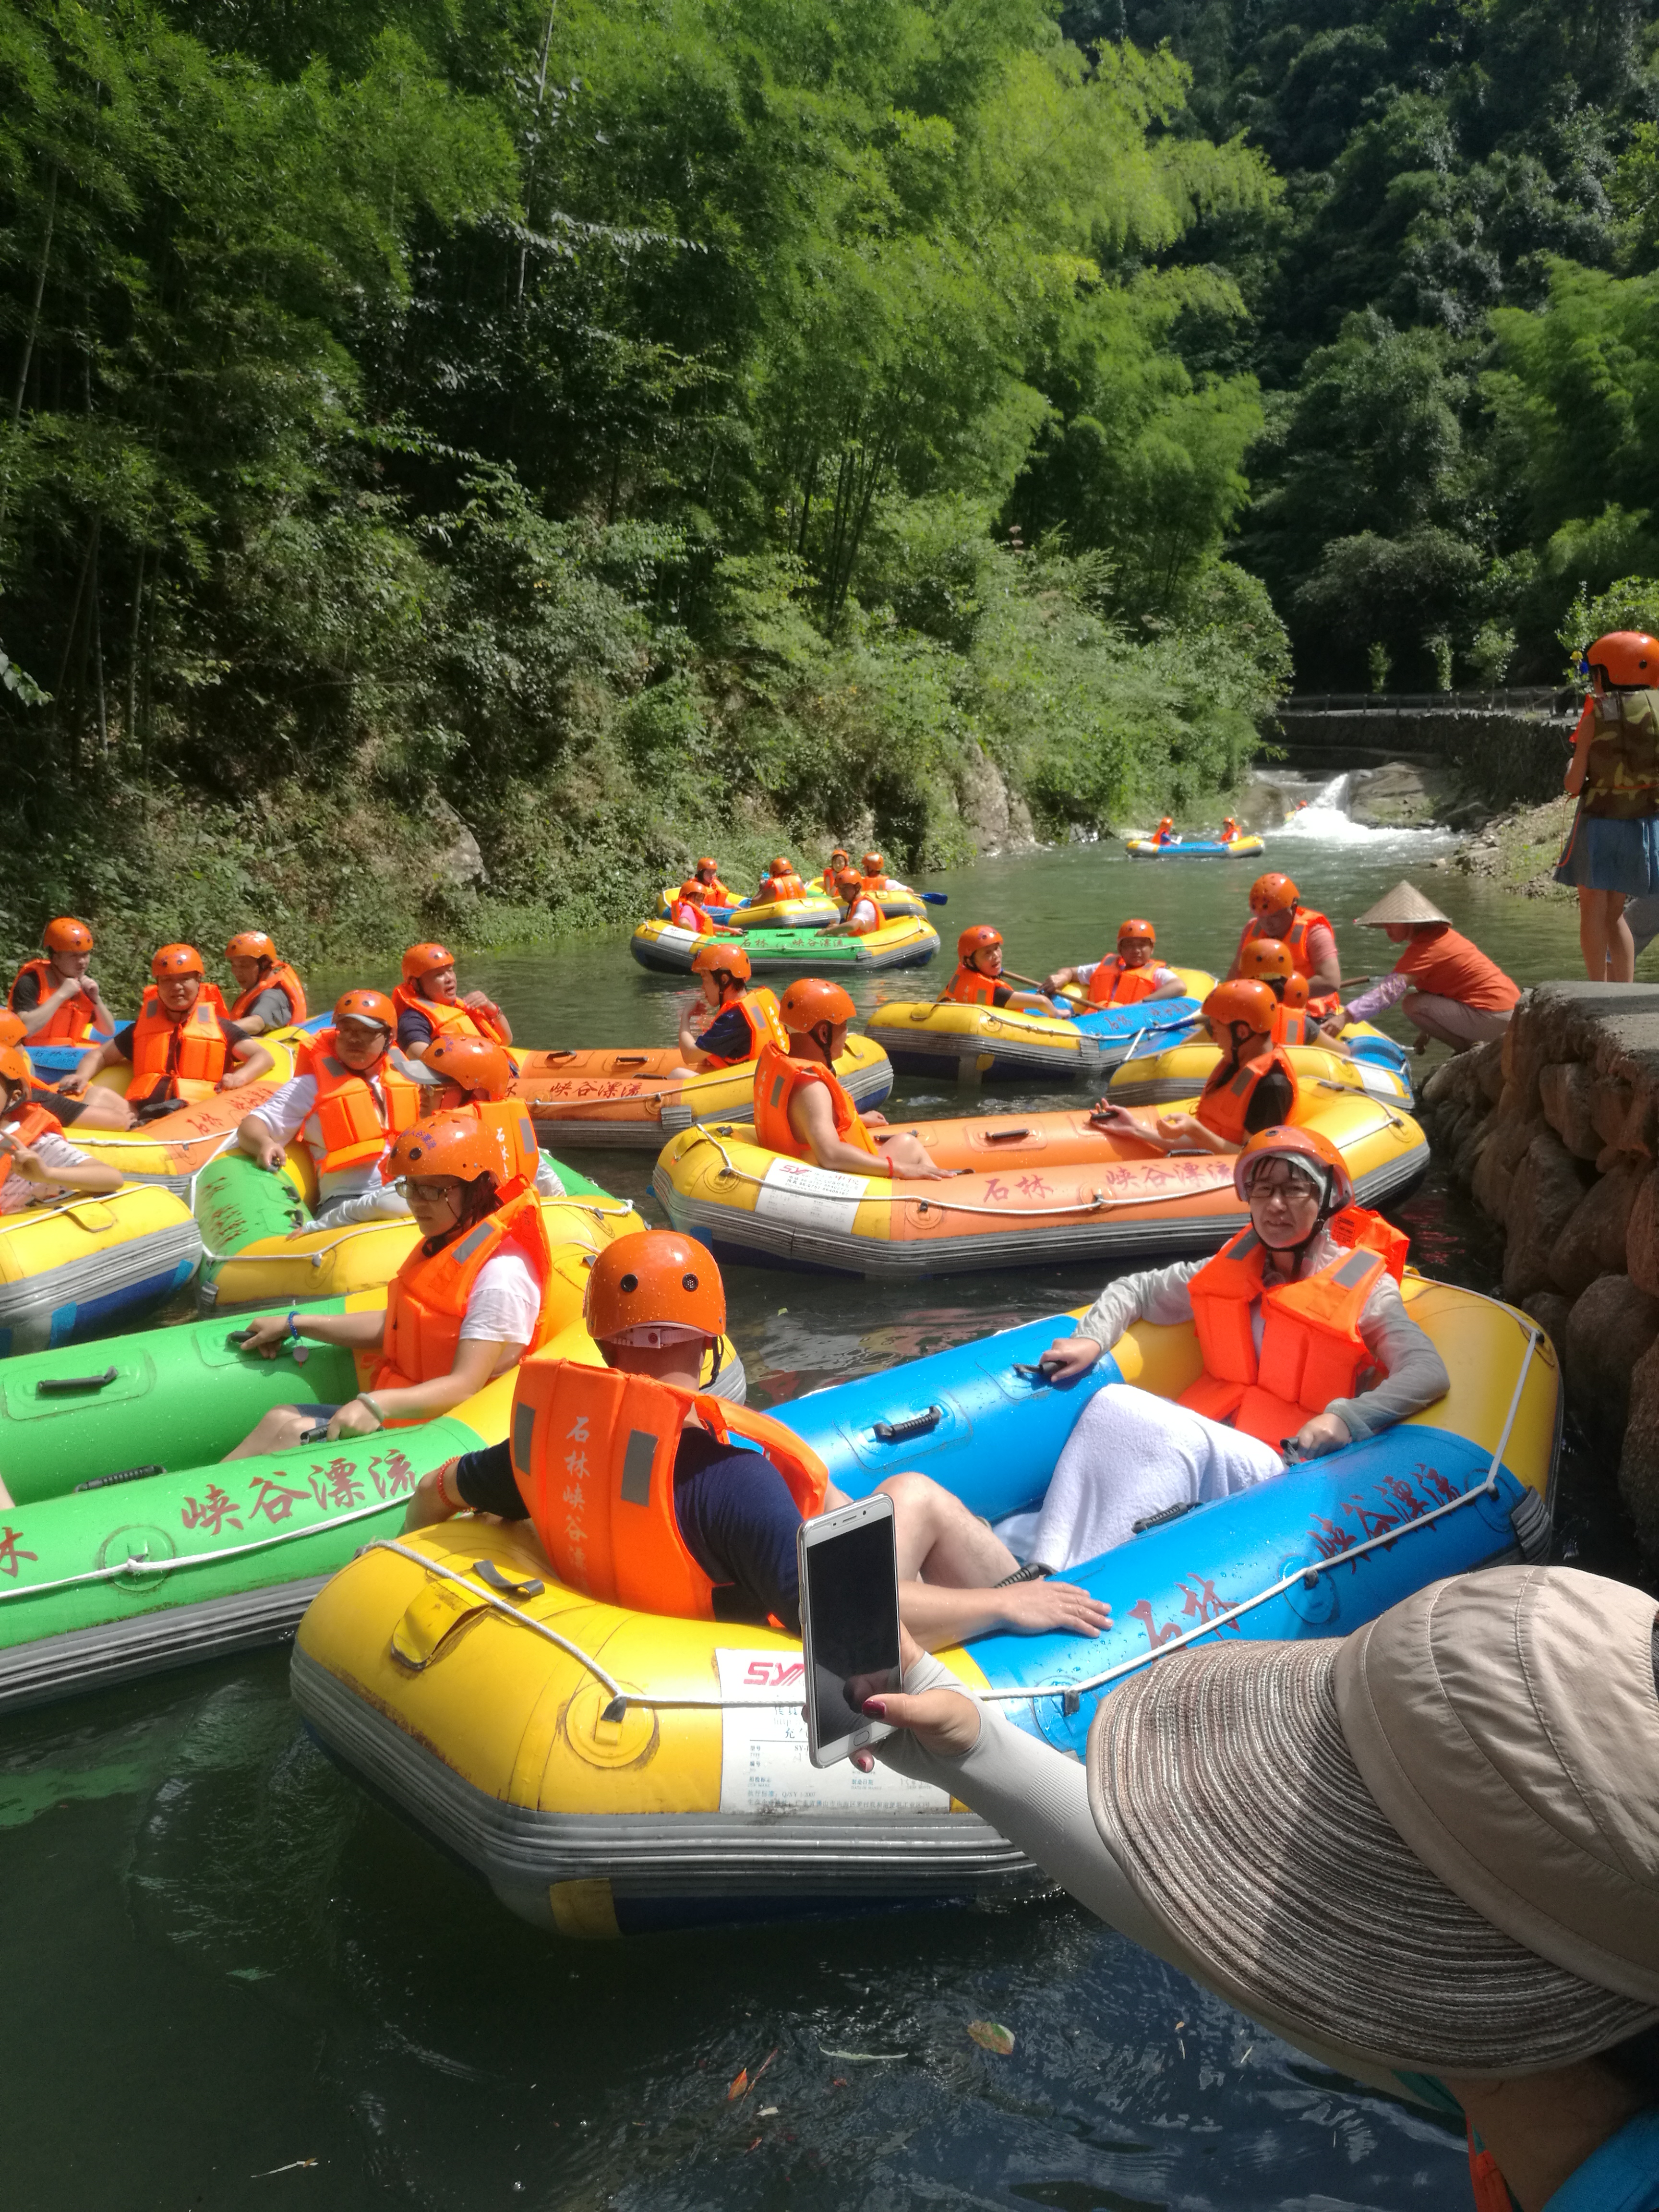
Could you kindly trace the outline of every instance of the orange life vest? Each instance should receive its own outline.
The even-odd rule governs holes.
[[[1157,965],[1150,962],[1137,969],[1129,968],[1119,955],[1114,954],[1101,960],[1093,969],[1087,986],[1088,1002],[1094,1006],[1128,1005],[1147,999],[1158,987]]]
[[[381,1356],[370,1390],[406,1388],[448,1375],[453,1368],[469,1295],[482,1268],[511,1241],[528,1257],[542,1286],[543,1302],[530,1351],[538,1348],[552,1332],[545,1300],[553,1259],[534,1188],[509,1184],[496,1211],[453,1238],[432,1256],[420,1243],[404,1260],[388,1291]]]
[[[797,874],[792,872],[786,875],[769,878],[763,887],[763,897],[760,903],[804,899],[806,896],[806,885]]]
[[[1267,1052],[1231,1070],[1224,1062],[1212,1073],[1198,1102],[1195,1116],[1221,1139],[1241,1148],[1250,1133],[1246,1120],[1256,1087],[1275,1067],[1288,1078],[1292,1090],[1292,1112],[1297,1091],[1295,1072],[1282,1047],[1274,1042]]]
[[[830,866],[824,869],[819,880],[822,889],[825,894],[833,898],[837,898],[839,895],[836,880],[838,871]]]
[[[172,1094],[185,1103],[211,1096],[225,1072],[229,1049],[220,1024],[227,1012],[217,986],[204,981],[193,1006],[176,1022],[167,1012],[154,986],[146,989],[136,1024],[131,1048],[133,1074],[125,1094],[131,1103]]]
[[[1315,1034],[1316,1024],[1308,1012],[1303,1009],[1281,1004],[1276,1009],[1273,1019],[1273,1041],[1276,1046],[1301,1046],[1318,1042]]]
[[[62,1135],[62,1125],[54,1115],[42,1106],[31,1102],[15,1119],[0,1125],[0,1131],[15,1144],[25,1149],[33,1149],[43,1136],[50,1134]],[[12,1170],[12,1159],[9,1150],[0,1149],[0,1188],[3,1186]]]
[[[769,1042],[781,1051],[787,1052],[788,1033],[782,1024],[777,996],[769,988],[761,987],[742,992],[723,1003],[714,1018],[734,1010],[741,1014],[750,1030],[750,1048],[740,1060],[708,1054],[711,1070],[745,1064],[757,1058],[763,1045]]]
[[[1322,913],[1298,905],[1295,908],[1291,929],[1283,938],[1273,939],[1254,917],[1246,926],[1240,939],[1240,951],[1246,944],[1256,940],[1281,942],[1289,949],[1297,973],[1311,979],[1313,970],[1308,951],[1308,940],[1314,928],[1322,927],[1334,933],[1328,918]]]
[[[1478,2139],[1471,2124],[1466,2123],[1470,2172],[1475,2212],[1514,2212],[1513,2199],[1494,2157]]]
[[[30,1034],[27,1042],[34,1046],[58,1042],[84,1042],[92,1034],[96,1024],[90,1004],[83,994],[76,993],[54,1010],[48,1021]],[[7,1001],[13,1012],[33,1011],[21,1009],[16,1005],[16,988],[25,975],[33,975],[39,978],[40,1001],[59,988],[64,980],[43,957],[24,962],[14,979]]]
[[[1328,993],[1310,997],[1305,1002],[1307,1013],[1315,1019],[1322,1023],[1331,1015],[1340,1002],[1340,994]]]
[[[995,1005],[995,992],[1003,981],[1000,977],[990,977],[967,963],[961,963],[940,998],[939,1003],[953,1002],[992,1006]]]
[[[884,874],[866,875],[861,878],[860,890],[863,895],[878,899],[882,896],[898,888],[889,877]]]
[[[714,924],[702,907],[692,902],[676,900],[671,902],[668,920],[674,926],[699,934],[714,933]]]
[[[428,1000],[400,983],[391,994],[398,1012],[417,1011],[429,1021],[434,1041],[441,1036],[477,1036],[506,1047],[508,1041],[495,1021],[485,1012],[465,1006],[459,1002],[442,1002]]]
[[[878,903],[866,890],[862,890],[850,901],[842,924],[852,934],[869,934],[881,927],[884,919]]]
[[[702,884],[706,902],[709,904],[730,908],[737,904],[738,896],[717,878],[710,884],[699,878],[698,881]]]
[[[718,1443],[735,1435],[757,1443],[782,1475],[804,1519],[821,1511],[828,1486],[827,1469],[817,1454],[770,1415],[643,1376],[558,1358],[526,1359],[517,1377],[511,1431],[513,1471],[533,1524],[560,1582],[612,1606],[690,1619],[713,1620],[714,1583],[686,1547],[673,1503],[675,1461],[687,1413],[694,1409]]]
[[[795,1133],[789,1121],[789,1107],[795,1092],[816,1083],[827,1088],[830,1096],[836,1135],[878,1158],[878,1149],[849,1096],[830,1069],[820,1064],[795,1058],[769,1041],[761,1048],[757,1063],[754,1094],[754,1121],[757,1142],[764,1148],[800,1159],[811,1159],[810,1149]]]
[[[352,1069],[337,1058],[337,1032],[331,1028],[320,1032],[301,1049],[296,1060],[296,1074],[311,1077],[318,1087],[313,1113],[325,1149],[314,1164],[320,1176],[378,1161],[391,1139],[422,1118],[423,1086],[393,1070],[386,1054],[368,1072]],[[384,1104],[377,1103],[369,1078],[379,1083]]]
[[[1193,1278],[1188,1288],[1205,1372],[1181,1395],[1180,1403],[1277,1447],[1335,1400],[1353,1395],[1361,1376],[1376,1363],[1357,1329],[1367,1298],[1384,1273],[1400,1280],[1409,1240],[1376,1213],[1350,1206],[1328,1225],[1342,1251],[1304,1280],[1263,1288],[1267,1251],[1253,1226],[1241,1231]],[[1255,1349],[1252,1314],[1258,1301],[1264,1318],[1261,1352]]]
[[[258,997],[268,988],[280,988],[289,998],[291,1007],[290,1024],[301,1024],[307,1018],[307,1008],[304,990],[295,972],[289,963],[278,961],[273,963],[266,974],[239,996],[230,1009],[229,1017],[234,1022],[252,1010]]]

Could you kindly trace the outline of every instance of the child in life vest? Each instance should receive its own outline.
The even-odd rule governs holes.
[[[404,1196],[421,1238],[392,1280],[383,1312],[261,1316],[244,1332],[240,1348],[270,1358],[307,1339],[380,1357],[371,1387],[342,1405],[295,1402],[272,1407],[228,1460],[291,1449],[307,1431],[325,1424],[328,1441],[430,1419],[463,1403],[545,1340],[548,1329],[544,1301],[553,1260],[533,1185],[504,1176],[498,1137],[474,1115],[451,1113],[421,1120],[399,1135],[383,1170]]]
[[[401,963],[401,981],[392,994],[397,1014],[397,1045],[412,1060],[421,1059],[427,1045],[441,1034],[476,1035],[507,1047],[512,1043],[511,1024],[499,1006],[478,989],[459,995],[454,957],[443,945],[428,942],[408,947]]]
[[[92,1046],[61,1088],[70,1097],[81,1096],[94,1075],[104,1068],[128,1063],[132,1072],[127,1084],[127,1101],[140,1120],[151,1119],[217,1092],[239,1090],[270,1072],[275,1064],[268,1050],[230,1020],[218,987],[205,981],[203,957],[196,947],[180,943],[162,946],[151,959],[152,984],[145,992],[137,1019],[119,1030],[110,1042]]]
[[[308,1014],[304,988],[293,966],[280,958],[273,940],[261,930],[239,932],[228,943],[225,952],[239,992],[230,1008],[230,1018],[252,1036],[305,1022]]]
[[[1059,1339],[1042,1354],[1042,1369],[1058,1382],[1079,1376],[1139,1319],[1161,1325],[1196,1322],[1206,1370],[1176,1404],[1127,1384],[1103,1388],[1084,1410],[1062,1454],[1033,1529],[1019,1548],[1053,1570],[1077,1564],[1129,1539],[1136,1522],[1172,1507],[1221,1498],[1281,1473],[1288,1457],[1326,1454],[1422,1411],[1449,1389],[1449,1374],[1431,1340],[1408,1316],[1397,1286],[1407,1240],[1353,1203],[1352,1186],[1339,1151],[1316,1132],[1277,1127],[1250,1140],[1235,1166],[1235,1183],[1251,1222],[1216,1256],[1128,1276],[1109,1284],[1070,1336]]]
[[[755,1068],[754,1117],[757,1141],[768,1149],[842,1172],[927,1181],[943,1179],[956,1171],[936,1168],[915,1133],[889,1130],[879,1113],[861,1114],[832,1071],[845,1048],[847,1025],[856,1008],[842,986],[818,979],[803,979],[789,985],[780,1002],[780,1017],[789,1038],[787,1053],[770,1040],[762,1047]]]
[[[1241,979],[1218,985],[1203,1002],[1202,1012],[1223,1055],[1206,1081],[1194,1113],[1161,1113],[1151,1124],[1108,1096],[1097,1104],[1091,1120],[1114,1134],[1135,1137],[1156,1152],[1197,1149],[1219,1153],[1241,1152],[1252,1136],[1291,1121],[1299,1091],[1294,1066],[1273,1034],[1279,1006],[1271,989],[1261,981]]]
[[[612,1385],[588,1367],[556,1360],[528,1362],[517,1388],[512,1435],[529,1441],[463,1454],[421,1480],[405,1516],[410,1531],[471,1509],[514,1521],[532,1520],[558,1579],[606,1602],[685,1617],[775,1623],[799,1632],[796,1534],[803,1518],[843,1502],[814,1455],[770,1418],[718,1400],[699,1385],[705,1352],[726,1329],[726,1297],[718,1267],[706,1248],[677,1232],[653,1231],[620,1237],[599,1255],[588,1278],[584,1318],[608,1370],[639,1386]],[[1110,1622],[1109,1609],[1073,1585],[1028,1579],[998,1587],[1018,1569],[1011,1552],[952,1495],[924,1476],[906,1473],[881,1485],[893,1498],[902,1613],[920,1641],[935,1646],[997,1628],[1097,1634]],[[653,1431],[672,1445],[672,1460],[649,1471],[642,1499],[634,1453],[637,1434]],[[580,1484],[573,1484],[567,1457],[570,1431],[579,1425],[586,1444]],[[627,1523],[627,1542],[611,1542],[612,1508]],[[608,1436],[623,1445],[615,1455],[596,1441]],[[732,1435],[762,1446],[758,1452],[733,1446]]]
[[[64,1139],[61,1124],[48,1105],[36,1103],[32,1067],[25,1053],[15,1043],[0,1046],[0,1212],[13,1212],[29,1205],[47,1203],[60,1191],[105,1196],[119,1188],[122,1177],[113,1166],[93,1161]]]
[[[779,1017],[777,996],[768,988],[750,988],[751,963],[748,952],[738,944],[723,942],[701,946],[693,957],[692,970],[697,977],[707,1016],[700,1028],[694,1028],[695,1010],[689,1011],[680,1024],[678,1041],[685,1073],[697,1073],[751,1062],[768,1039],[787,1050],[787,1035]]]
[[[1154,958],[1155,931],[1151,921],[1133,916],[1119,924],[1115,954],[1094,963],[1059,969],[1045,979],[1045,989],[1051,994],[1071,984],[1082,988],[1091,1008],[1165,1000],[1183,995],[1186,987],[1175,971]]]
[[[1335,1033],[1343,1024],[1335,1022],[1328,1030],[1310,1008],[1307,981],[1297,974],[1289,948],[1282,941],[1268,938],[1252,941],[1243,947],[1240,955],[1241,980],[1261,981],[1272,991],[1277,1003],[1271,1032],[1273,1043],[1281,1047],[1315,1046],[1350,1057],[1352,1048]]]
[[[1003,972],[1003,939],[1000,933],[988,925],[975,925],[966,929],[958,936],[958,967],[939,1000],[975,1004],[1071,1018],[1073,1010],[1068,1002],[1030,991],[1017,991],[1000,980]]]
[[[540,1150],[529,1104],[511,1096],[515,1071],[504,1048],[480,1037],[446,1036],[428,1048],[424,1066],[428,1076],[437,1078],[437,1097],[427,1111],[471,1113],[495,1132],[502,1147],[503,1170],[507,1178],[523,1176],[544,1199],[565,1196],[565,1187],[555,1166]]]

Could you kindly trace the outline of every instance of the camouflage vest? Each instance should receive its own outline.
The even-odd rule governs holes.
[[[1584,813],[1596,817],[1642,818],[1659,814],[1659,690],[1634,690],[1613,692],[1590,701],[1594,719],[1583,788]]]

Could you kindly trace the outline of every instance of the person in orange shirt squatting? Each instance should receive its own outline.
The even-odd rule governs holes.
[[[1000,932],[988,925],[976,925],[963,930],[957,939],[958,967],[939,1001],[979,1004],[1071,1018],[1073,1009],[1064,999],[1051,999],[1034,991],[1017,991],[1000,980],[1003,971],[1003,939]]]
[[[1222,1046],[1222,1059],[1208,1079],[1194,1114],[1160,1114],[1152,1127],[1109,1096],[1098,1103],[1091,1120],[1114,1133],[1136,1137],[1157,1152],[1197,1149],[1219,1153],[1240,1152],[1253,1136],[1291,1121],[1299,1095],[1295,1069],[1273,1034],[1279,1004],[1266,982],[1238,979],[1218,985],[1203,1002],[1202,1011],[1215,1042]]]
[[[100,1069],[127,1063],[133,1071],[127,1085],[127,1101],[140,1120],[150,1120],[212,1093],[238,1090],[269,1073],[276,1065],[266,1048],[230,1021],[218,987],[205,981],[202,955],[194,946],[176,943],[160,948],[151,961],[152,986],[146,989],[137,1018],[118,1031],[110,1042],[91,1047],[62,1088],[71,1097],[78,1096]]]
[[[845,1047],[847,1024],[856,1012],[853,1000],[839,984],[817,979],[802,979],[789,985],[780,1000],[780,1017],[789,1038],[787,1053],[769,1039],[756,1061],[754,1121],[757,1143],[769,1150],[842,1172],[918,1180],[944,1180],[954,1172],[934,1166],[916,1134],[889,1130],[880,1115],[862,1115],[832,1071]]]
[[[1141,1001],[1164,1000],[1184,995],[1186,987],[1175,971],[1154,958],[1156,935],[1152,923],[1142,918],[1129,917],[1119,924],[1115,953],[1091,964],[1060,968],[1045,979],[1045,989],[1052,994],[1070,983],[1082,988],[1091,1008],[1127,1005]]]
[[[397,1044],[411,1060],[420,1060],[428,1044],[440,1035],[477,1035],[506,1047],[512,1043],[511,1024],[498,1006],[479,990],[459,995],[454,957],[441,945],[428,942],[410,946],[403,956],[400,985],[392,993],[398,1016]]]
[[[725,1290],[712,1254],[679,1232],[651,1231],[620,1237],[599,1255],[589,1277],[583,1318],[605,1365],[530,1359],[518,1378],[509,1443],[459,1455],[422,1478],[409,1505],[404,1528],[413,1531],[468,1510],[532,1523],[561,1583],[605,1601],[682,1618],[776,1623],[799,1633],[796,1535],[802,1519],[847,1501],[828,1482],[823,1463],[778,1420],[707,1394],[699,1384],[705,1354],[726,1329]],[[920,1642],[935,1647],[998,1629],[1096,1635],[1110,1624],[1110,1609],[1074,1584],[1023,1577],[1012,1552],[951,1493],[920,1474],[901,1473],[880,1485],[893,1499],[902,1616]],[[579,1495],[573,1498],[566,1439],[579,1419],[592,1443]],[[642,1499],[637,1438],[655,1439]],[[626,1517],[627,1541],[614,1540],[618,1519]]]
[[[1403,881],[1356,921],[1356,926],[1383,928],[1391,942],[1406,945],[1392,973],[1335,1011],[1330,1020],[1338,1029],[1348,1021],[1371,1020],[1392,1006],[1419,1031],[1414,1049],[1423,1053],[1431,1039],[1448,1043],[1455,1052],[1503,1036],[1520,995],[1519,988],[1479,947],[1452,927],[1448,919],[1408,882]]]

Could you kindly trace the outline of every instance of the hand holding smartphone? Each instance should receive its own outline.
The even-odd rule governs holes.
[[[900,1691],[902,1681],[893,1510],[890,1497],[877,1494],[802,1522],[797,1538],[810,1763],[825,1768],[895,1732],[891,1726],[864,1714],[864,1699]]]

